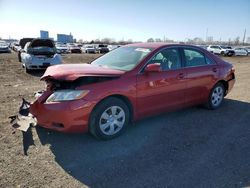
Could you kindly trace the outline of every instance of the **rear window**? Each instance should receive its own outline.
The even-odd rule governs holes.
[[[206,60],[204,55],[200,52],[196,50],[190,49],[184,49],[184,54],[186,63],[186,67],[192,67],[206,65]]]

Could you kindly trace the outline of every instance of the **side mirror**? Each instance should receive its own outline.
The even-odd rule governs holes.
[[[145,72],[161,72],[161,68],[160,64],[148,64],[145,68],[145,70],[144,68]]]

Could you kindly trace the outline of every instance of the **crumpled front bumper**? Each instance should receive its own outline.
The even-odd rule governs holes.
[[[50,103],[48,104],[39,102],[38,100],[31,104],[30,109],[30,113],[37,119],[38,125],[46,128],[58,131],[65,132],[87,132],[88,130],[88,123],[90,112],[91,114],[92,107],[90,103],[81,99],[79,100],[64,102],[60,102]]]
[[[12,127],[23,131],[27,131],[30,125],[36,125],[57,131],[66,132],[76,132],[74,133],[87,132],[88,130],[88,123],[89,117],[91,112],[95,105],[83,99],[61,102],[45,103],[46,99],[50,96],[51,92],[46,91],[39,95],[37,100],[33,103],[29,103],[23,99],[23,103],[19,109],[19,114],[11,117],[11,122]]]

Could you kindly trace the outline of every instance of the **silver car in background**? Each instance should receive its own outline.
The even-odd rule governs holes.
[[[248,54],[248,52],[245,48],[241,47],[236,47],[238,48],[234,48],[235,54],[235,56],[247,56]]]
[[[61,43],[56,43],[55,46],[57,50],[57,53],[62,54],[70,53],[69,47],[65,44]]]
[[[96,45],[92,44],[85,44],[87,45],[83,45],[81,48],[82,52],[85,53],[99,53],[98,49],[97,49]]]
[[[0,53],[10,53],[11,51],[9,47],[8,43],[7,43],[4,41],[0,41]]]

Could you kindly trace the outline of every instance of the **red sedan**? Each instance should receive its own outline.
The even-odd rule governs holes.
[[[139,43],[125,46],[112,51],[95,60],[90,64],[77,64],[57,65],[49,67],[41,79],[47,83],[47,90],[30,106],[30,111],[36,118],[40,126],[59,131],[68,132],[85,132],[89,131],[96,137],[102,139],[111,139],[123,133],[130,122],[145,117],[180,108],[201,104],[206,104],[207,108],[212,109],[216,109],[222,104],[224,97],[232,88],[235,82],[234,67],[229,63],[224,61],[218,57],[201,48],[194,46],[186,45],[155,43]]]

